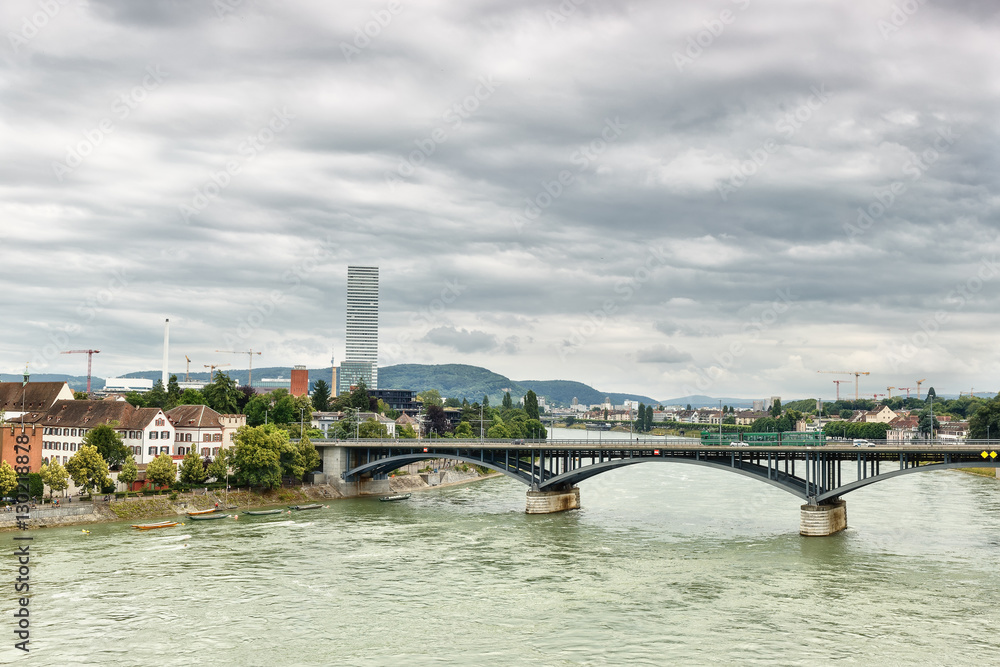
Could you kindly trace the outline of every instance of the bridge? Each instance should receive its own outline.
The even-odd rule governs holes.
[[[422,440],[395,440],[313,441],[322,456],[325,476],[345,495],[381,495],[389,492],[388,475],[397,468],[429,459],[448,459],[492,469],[527,485],[527,513],[549,513],[580,508],[580,482],[599,474],[629,465],[667,462],[702,466],[736,473],[773,485],[801,499],[801,535],[830,535],[846,528],[846,505],[843,494],[904,474],[954,468],[999,468],[1000,464],[996,444],[929,441],[907,444],[880,442],[857,448],[850,442],[836,442],[812,446],[745,442],[726,444],[692,439],[652,440],[500,440],[426,439]]]

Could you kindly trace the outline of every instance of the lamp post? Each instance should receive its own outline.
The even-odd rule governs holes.
[[[300,408],[300,440],[304,435],[304,408]]]

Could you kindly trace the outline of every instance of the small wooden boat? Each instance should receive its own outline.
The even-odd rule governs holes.
[[[155,523],[151,524],[133,524],[132,527],[141,530],[150,530],[160,528],[173,527],[179,525],[179,522],[173,521],[164,521]]]
[[[208,514],[191,516],[190,519],[194,521],[201,521],[214,520],[225,519],[230,517],[230,515],[221,513],[214,513],[212,514]]]
[[[215,513],[219,510],[215,508],[204,510],[199,511],[187,512],[187,516],[191,517],[195,516],[211,514]]]
[[[309,504],[307,505],[298,505],[289,507],[290,510],[310,510],[319,509],[324,506],[320,504]]]
[[[265,515],[281,514],[286,510],[279,509],[270,509],[268,510],[249,511],[244,512],[244,514],[256,516]]]
[[[411,498],[411,493],[406,493],[404,494],[399,494],[381,497],[378,499],[382,502],[391,502],[405,500]]]

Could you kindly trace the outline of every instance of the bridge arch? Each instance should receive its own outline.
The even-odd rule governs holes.
[[[446,453],[421,453],[417,454],[407,454],[388,457],[354,467],[344,473],[345,478],[349,478],[363,474],[385,474],[400,467],[427,460],[448,459],[483,467],[499,472],[528,486],[533,484],[529,474],[514,471],[487,460]]]

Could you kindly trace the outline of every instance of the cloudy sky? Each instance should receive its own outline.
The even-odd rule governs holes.
[[[381,271],[381,363],[470,363],[519,379],[566,379],[663,398],[690,393],[749,397],[833,395],[835,376],[816,371],[869,371],[861,390],[870,394],[924,379],[944,393],[999,388],[1000,256],[997,180],[1000,16],[988,0],[621,2],[600,0],[437,2],[280,2],[276,0],[10,0],[1,4],[0,84],[2,303],[0,372],[84,372],[85,358],[60,356],[58,350],[97,347],[96,376],[160,367],[163,318],[171,318],[171,369],[236,360],[215,349],[261,349],[254,365],[323,365],[343,355],[347,264],[377,264]]]

